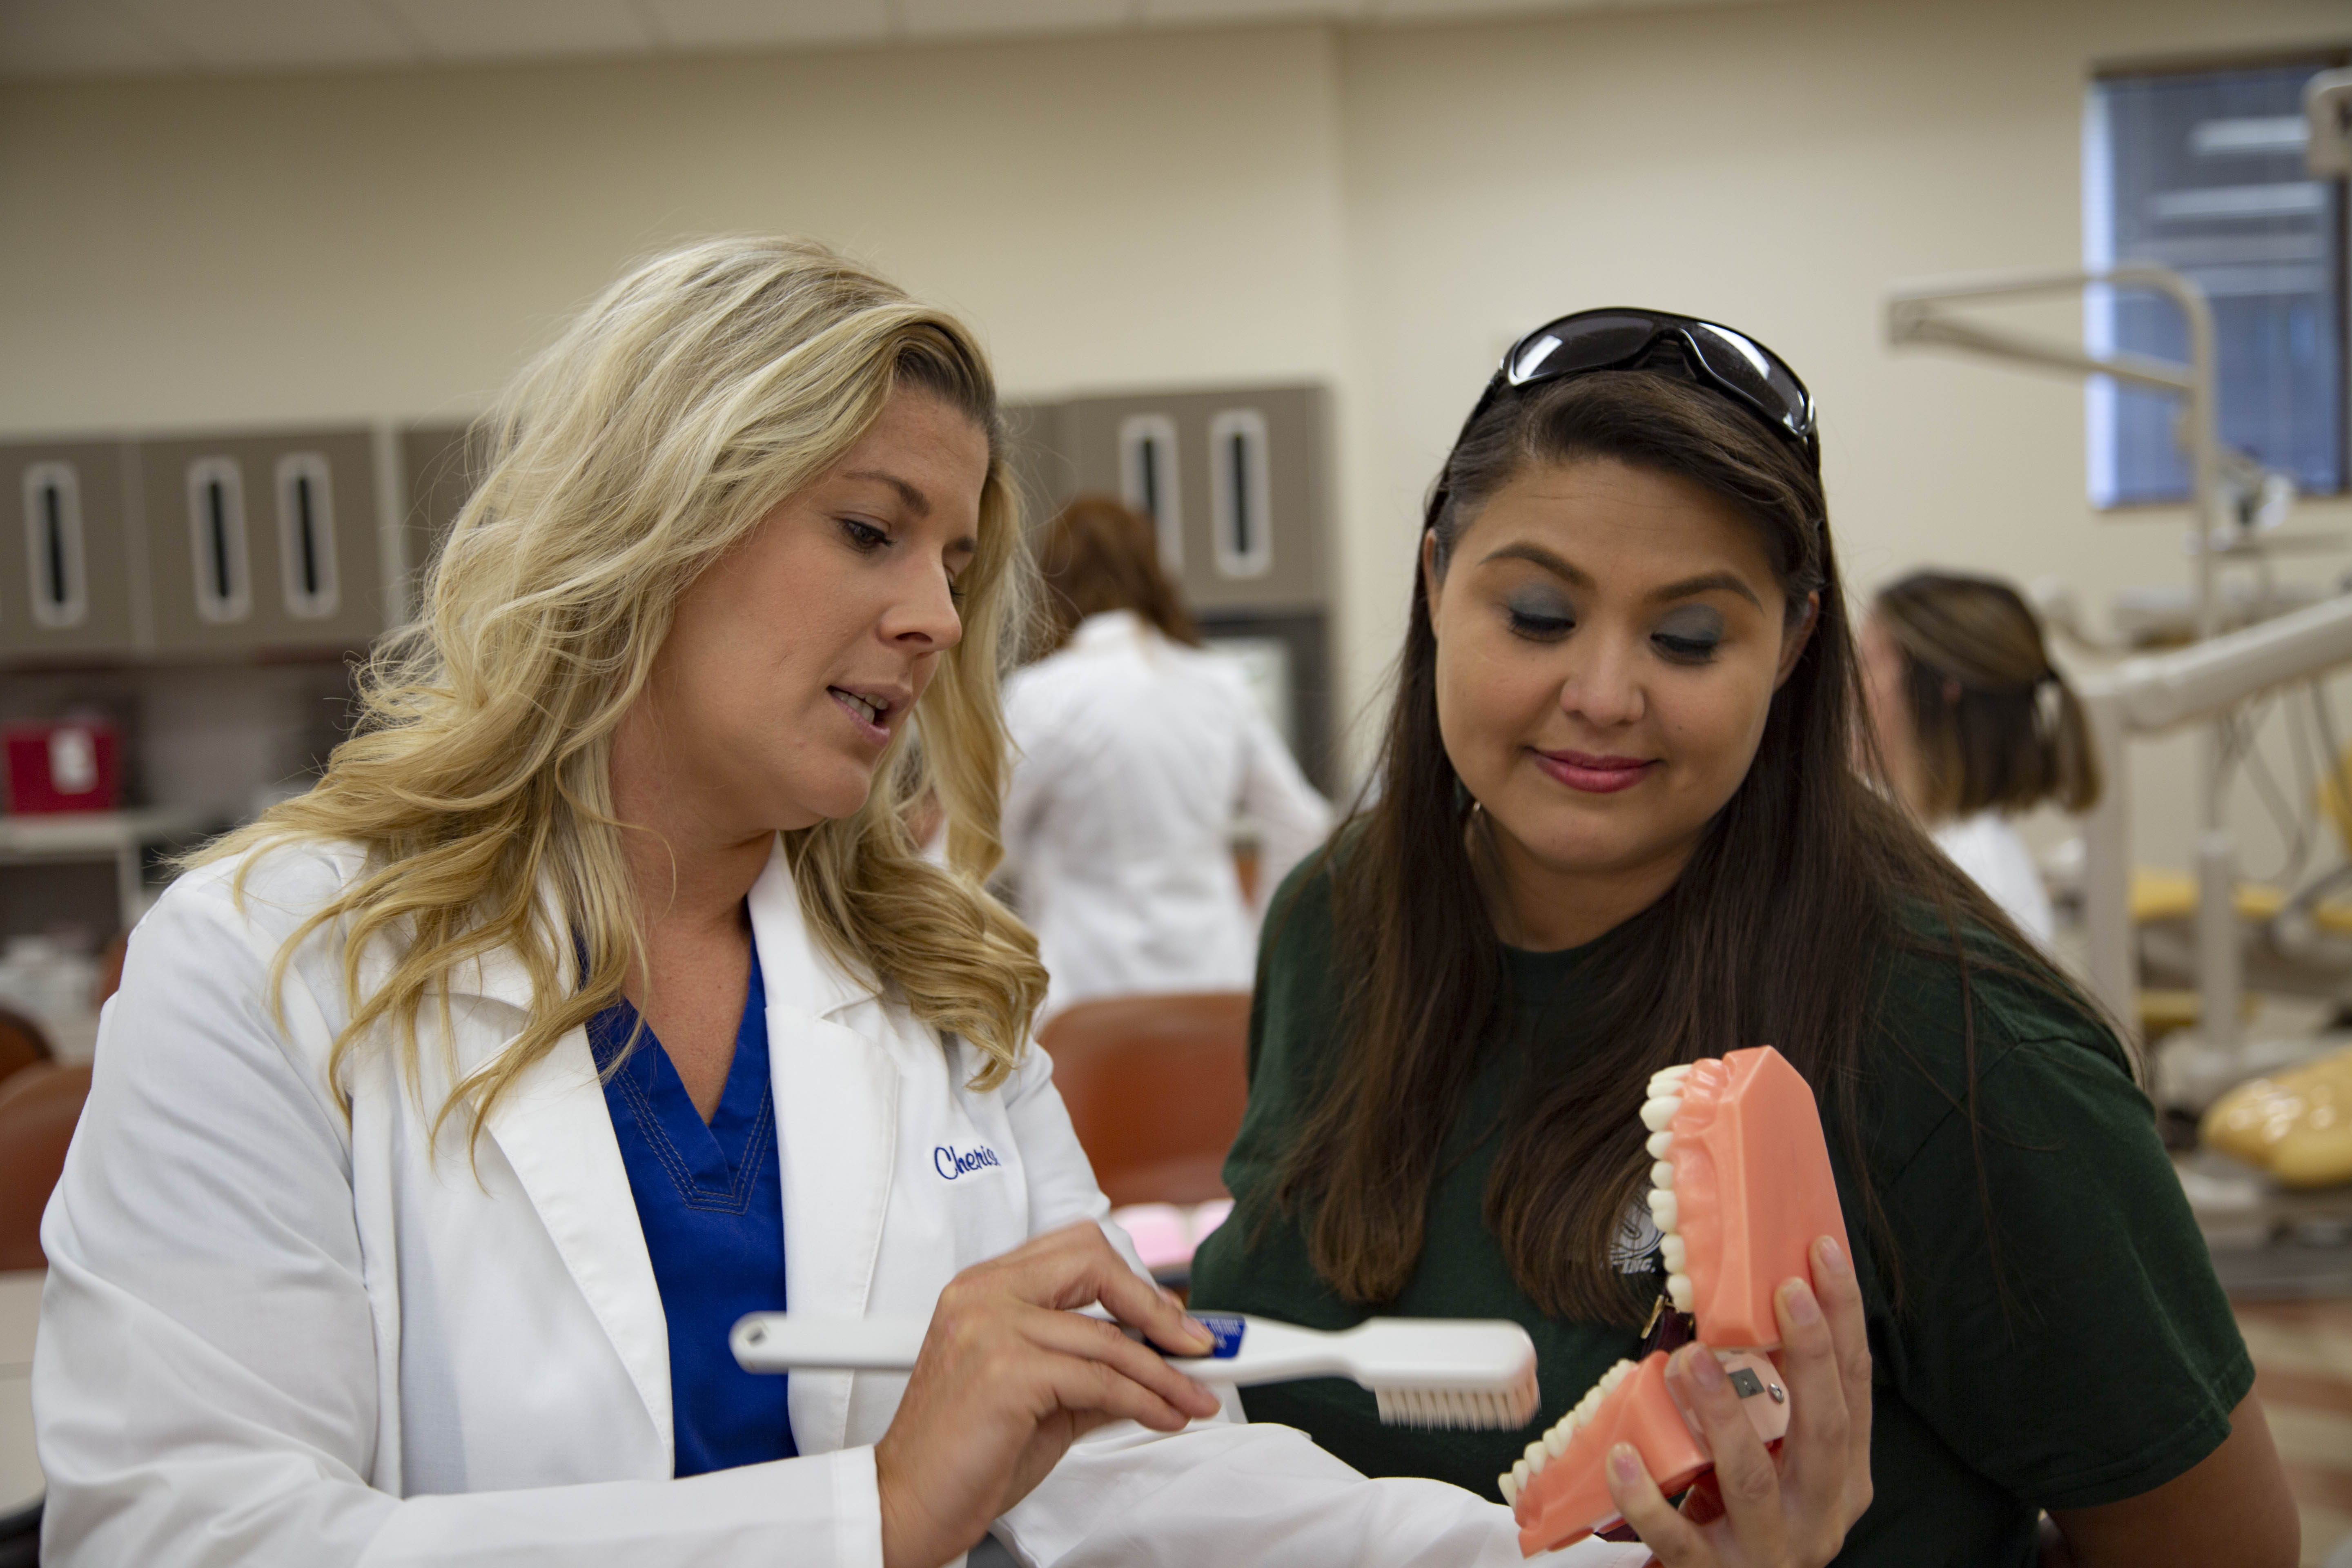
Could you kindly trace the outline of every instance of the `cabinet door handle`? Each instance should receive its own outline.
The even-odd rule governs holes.
[[[313,451],[287,454],[278,459],[275,470],[283,593],[288,614],[296,619],[313,620],[331,616],[340,606],[331,464],[323,454]]]
[[[1119,426],[1118,439],[1122,498],[1129,508],[1149,517],[1154,523],[1161,563],[1169,572],[1181,574],[1183,564],[1181,505],[1178,479],[1177,436],[1173,421],[1165,415],[1149,414],[1130,416]]]
[[[1221,411],[1210,421],[1213,529],[1216,569],[1221,576],[1244,579],[1265,576],[1273,566],[1273,523],[1269,512],[1269,459],[1266,419],[1257,409],[1242,408]]]
[[[37,627],[54,630],[70,629],[84,624],[88,615],[87,578],[77,470],[71,463],[49,460],[29,466],[24,479],[25,518],[32,620]]]
[[[251,609],[241,469],[234,458],[207,456],[191,462],[186,472],[196,609],[200,619],[208,624],[235,624],[247,619]]]

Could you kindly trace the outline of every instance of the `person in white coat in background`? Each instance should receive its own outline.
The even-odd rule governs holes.
[[[2097,762],[2080,702],[2049,658],[2041,620],[2011,585],[1993,578],[1922,571],[1885,586],[1874,597],[1856,641],[1883,781],[1943,850],[2021,929],[2048,951],[2055,936],[2054,914],[2037,867],[2010,818],[2048,801],[2077,815],[2095,805],[2101,789]]]
[[[1254,696],[1240,661],[1202,647],[1192,619],[1159,563],[1150,521],[1108,497],[1078,497],[1043,529],[1037,547],[1048,629],[1045,657],[1013,674],[1005,688],[1006,719],[1018,753],[1005,802],[1003,835],[1023,917],[1036,933],[1049,984],[1044,1016],[1094,996],[1250,989],[1264,908],[1290,868],[1323,840],[1330,815]],[[1237,821],[1255,836],[1255,898],[1244,894],[1233,850]]]
[[[1066,1310],[1097,1302],[1165,1347],[1197,1352],[1208,1339],[1122,1252],[1027,1024],[1045,985],[1031,937],[987,895],[1004,750],[995,677],[1024,572],[991,374],[965,329],[821,247],[759,238],[711,241],[648,261],[584,311],[509,394],[492,464],[432,569],[424,621],[370,665],[362,723],[313,789],[214,846],[139,925],[102,1027],[94,1089],[42,1230],[49,1265],[33,1381],[49,1568],[937,1568],[992,1531],[1029,1564],[1516,1563],[1509,1515],[1442,1484],[1365,1479],[1288,1429],[1216,1421],[1218,1400],[1113,1327]],[[914,1311],[931,1324],[911,1375],[742,1373],[725,1344],[733,1315],[755,1306],[842,1317]],[[927,863],[903,826],[906,803],[929,789],[943,802],[952,868]],[[1827,1338],[1791,1362],[1810,1397],[1839,1398]]]

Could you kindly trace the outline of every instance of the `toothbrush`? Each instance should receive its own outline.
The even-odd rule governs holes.
[[[1380,1418],[1384,1424],[1435,1427],[1517,1429],[1531,1421],[1538,1401],[1534,1345],[1523,1326],[1505,1321],[1374,1318],[1342,1331],[1322,1331],[1253,1316],[1204,1314],[1197,1318],[1216,1340],[1208,1356],[1168,1359],[1173,1368],[1202,1382],[1245,1386],[1311,1377],[1343,1376],[1374,1393]],[[757,1312],[738,1320],[730,1341],[738,1363],[750,1372],[831,1371],[910,1372],[929,1326],[926,1316],[890,1313],[860,1319],[828,1318],[786,1312]]]

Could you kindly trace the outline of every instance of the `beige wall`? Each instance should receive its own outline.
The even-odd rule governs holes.
[[[682,236],[731,229],[792,230],[831,239],[972,317],[992,346],[1007,386],[1026,392],[1125,381],[1331,376],[1341,324],[1336,43],[1328,32],[1294,30],[522,68],[0,88],[0,431],[423,414],[476,409],[563,313],[605,283],[630,257]]]
[[[2185,580],[2177,511],[2103,521],[2084,505],[2082,398],[2074,384],[1882,346],[1879,297],[1892,280],[1969,268],[2069,264],[2080,255],[2079,152],[2084,81],[2096,63],[2352,40],[2339,0],[1796,1],[1769,5],[1574,13],[1553,20],[1340,32],[1307,27],[542,68],[0,88],[0,433],[468,413],[625,258],[679,236],[737,227],[798,229],[846,246],[977,321],[1014,395],[1265,379],[1328,380],[1339,408],[1341,674],[1350,709],[1374,694],[1405,604],[1420,490],[1506,340],[1559,310],[1624,300],[1721,315],[1787,353],[1822,399],[1833,511],[1857,587],[1925,561],[2073,579],[2093,606],[2125,583]],[[2188,801],[2175,752],[2142,764],[2146,851],[2178,863]],[[2341,500],[2307,506],[2308,521],[2352,522]]]

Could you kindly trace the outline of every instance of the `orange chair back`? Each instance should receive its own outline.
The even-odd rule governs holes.
[[[21,1070],[0,1084],[0,1271],[46,1268],[37,1236],[42,1215],[59,1174],[90,1083],[90,1066],[42,1064]]]
[[[1055,1079],[1101,1187],[1114,1205],[1152,1202],[1192,1204],[1226,1196],[1221,1167],[1240,1124],[1246,1100],[1246,1045],[1250,996],[1246,992],[1108,997],[1073,1005],[1050,1020],[1038,1037],[1054,1062]]]

